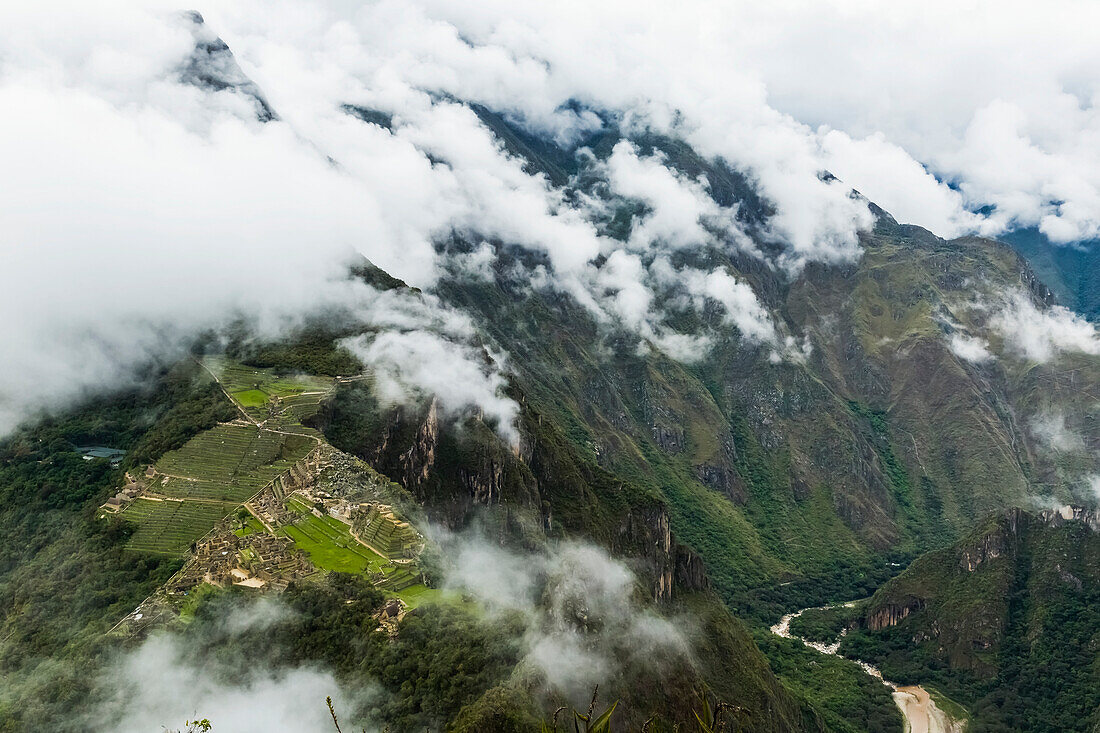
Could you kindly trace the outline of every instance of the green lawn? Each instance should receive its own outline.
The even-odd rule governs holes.
[[[313,564],[322,569],[353,573],[362,573],[368,571],[378,571],[388,561],[357,542],[350,534],[346,526],[334,520],[330,523],[321,518],[308,513],[295,525],[286,527],[281,530],[301,548],[309,554]]]
[[[427,603],[436,602],[444,599],[443,593],[438,589],[429,588],[421,584],[418,584],[393,593],[391,593],[404,601],[411,609]]]
[[[302,392],[324,391],[330,388],[333,382],[332,378],[310,375],[278,375],[270,369],[247,366],[219,356],[207,356],[203,361],[217,375],[219,380],[226,390],[235,395],[240,391],[261,391],[265,393],[265,402],[268,395],[284,397],[298,394]]]
[[[265,405],[269,399],[269,395],[258,389],[250,389],[231,393],[234,398],[244,407],[256,407]]]
[[[239,537],[244,537],[258,533],[265,533],[266,530],[262,523],[254,517],[249,516],[246,521],[245,519],[244,527],[233,531]]]

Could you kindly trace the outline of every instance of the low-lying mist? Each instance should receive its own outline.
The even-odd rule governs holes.
[[[119,652],[100,673],[94,704],[80,719],[80,726],[131,733],[179,727],[187,720],[207,718],[219,729],[245,733],[334,730],[324,698],[331,695],[342,725],[371,731],[410,720],[437,727],[460,712],[447,706],[467,705],[495,685],[515,688],[545,705],[567,703],[583,709],[598,684],[605,699],[617,694],[632,674],[658,675],[693,666],[688,618],[668,619],[649,606],[638,579],[625,565],[594,545],[566,540],[527,550],[506,548],[478,528],[454,534],[436,529],[431,533],[440,557],[442,600],[409,613],[391,640],[374,616],[382,600],[358,580],[294,586],[282,596],[257,596],[237,590],[214,595],[201,604],[193,622],[183,628],[157,631],[133,647]],[[459,692],[424,691],[424,664],[432,665],[431,678],[460,680]]]

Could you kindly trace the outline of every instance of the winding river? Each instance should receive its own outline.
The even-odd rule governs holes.
[[[857,660],[848,660],[858,665],[868,674],[878,679],[892,690],[892,698],[904,717],[906,733],[962,733],[965,729],[965,722],[953,719],[938,707],[927,691],[919,686],[899,686],[885,679],[877,668],[865,662]],[[794,636],[790,631],[790,623],[795,618],[810,610],[822,610],[839,607],[850,607],[856,604],[856,600],[849,603],[803,609],[795,613],[784,615],[777,624],[771,627],[772,632],[784,638],[797,639],[821,653],[840,657],[838,651],[844,632],[831,644],[810,641],[801,637]]]

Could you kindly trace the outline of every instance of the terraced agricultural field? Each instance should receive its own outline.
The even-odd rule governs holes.
[[[355,573],[376,572],[389,563],[387,559],[375,553],[355,540],[350,533],[348,526],[331,517],[318,517],[312,514],[309,507],[298,498],[293,497],[287,501],[288,508],[298,512],[302,518],[293,525],[279,530],[294,541],[297,546],[309,553],[313,563],[321,569]]]
[[[123,515],[126,519],[137,523],[137,529],[126,545],[127,549],[158,554],[179,555],[187,551],[192,543],[207,533],[214,524],[233,510],[234,506],[230,504],[166,501],[160,501],[138,498],[126,510]]]
[[[240,422],[218,425],[194,437],[180,448],[165,454],[154,466],[159,475],[148,486],[149,493],[183,501],[157,501],[147,498],[136,500],[121,513],[121,517],[137,525],[136,533],[128,545],[128,549],[166,554],[182,554],[188,550],[191,542],[205,534],[221,519],[303,458],[317,445],[317,440],[302,434],[288,434]],[[289,427],[296,426],[301,433],[312,432],[290,420]]]
[[[178,498],[216,499],[241,503],[248,499],[274,478],[307,455],[317,443],[310,438],[273,432],[242,424],[228,424],[217,426],[195,437],[178,450],[167,453],[156,464],[156,471],[169,477],[166,482],[158,482],[151,487],[154,492]]]
[[[411,608],[415,608],[430,601],[439,601],[445,598],[444,594],[440,590],[428,587],[418,583],[393,593],[407,604]]]
[[[413,565],[394,563],[361,544],[352,536],[347,525],[330,516],[318,517],[312,513],[310,506],[299,497],[293,496],[287,499],[287,507],[300,515],[300,520],[293,525],[283,528],[279,531],[292,539],[296,545],[309,553],[313,563],[322,569],[356,573],[381,573],[384,578],[377,587],[401,598],[411,605],[422,603],[432,597],[434,592],[419,583],[419,570]]]
[[[204,359],[205,366],[216,375],[223,387],[251,417],[257,420],[264,420],[274,417],[282,417],[297,421],[316,412],[321,399],[333,385],[333,379],[308,375],[279,375],[272,370],[241,365],[221,357],[211,356]]]
[[[232,395],[243,407],[258,407],[267,403],[270,398],[268,394],[258,389],[250,389],[232,393]]]
[[[224,388],[256,424],[240,419],[207,430],[158,460],[145,497],[136,499],[120,515],[137,526],[127,548],[134,551],[184,556],[193,542],[307,455],[324,439],[319,432],[302,424],[304,418],[316,413],[333,380],[323,378],[274,375],[270,370],[256,369],[215,357],[203,361]],[[307,553],[318,569],[371,575],[384,591],[415,607],[439,594],[421,585],[419,571],[414,565],[393,561],[362,544],[352,535],[349,526],[328,515],[316,517],[310,504],[295,495],[286,504],[299,517],[293,524],[275,530]],[[405,551],[407,529],[380,520],[370,527],[372,538],[394,558]],[[239,537],[268,531],[262,523],[250,516],[236,531]]]

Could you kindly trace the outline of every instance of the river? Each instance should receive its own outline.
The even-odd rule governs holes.
[[[937,706],[935,702],[925,689],[919,686],[899,686],[885,679],[876,667],[860,660],[848,660],[858,665],[871,676],[876,678],[892,690],[892,696],[904,719],[906,733],[962,733],[965,729],[965,722],[953,719]],[[777,624],[771,627],[772,632],[784,638],[798,639],[808,646],[822,653],[840,657],[838,651],[844,631],[834,643],[828,644],[810,641],[793,635],[790,631],[790,622],[808,610],[824,610],[829,608],[854,606],[856,600],[849,603],[803,609],[795,613],[784,615]]]

